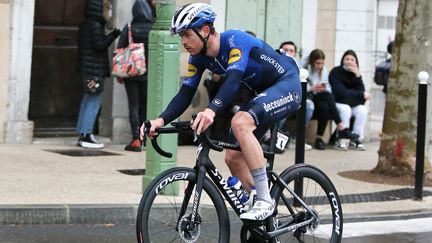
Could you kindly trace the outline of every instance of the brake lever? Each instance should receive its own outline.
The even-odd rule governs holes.
[[[193,142],[197,142],[199,137],[196,132],[197,131],[193,131]]]
[[[151,126],[151,122],[148,120],[147,120],[143,122],[144,126],[144,135],[147,135],[150,131]]]

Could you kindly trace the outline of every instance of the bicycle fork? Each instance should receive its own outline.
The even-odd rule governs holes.
[[[185,214],[191,198],[194,187],[195,187],[195,193],[193,196],[193,202],[192,211],[190,217],[190,223],[187,230],[191,230],[202,220],[198,216],[198,210],[200,202],[203,186],[204,180],[206,173],[205,166],[199,166],[197,170],[197,178],[196,182],[189,182],[185,190],[185,194],[181,208],[178,216],[177,225],[177,230],[181,220]]]

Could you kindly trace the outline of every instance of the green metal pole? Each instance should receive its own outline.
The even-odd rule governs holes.
[[[147,106],[147,118],[152,119],[156,118],[166,107],[171,99],[178,92],[179,84],[179,40],[177,36],[171,36],[169,30],[171,18],[175,10],[175,0],[157,0],[157,19],[149,36],[148,54],[149,58],[148,63],[148,83]],[[164,150],[174,153],[172,158],[166,158],[159,155],[152,147],[150,141],[147,141],[146,154],[146,171],[143,180],[142,190],[144,191],[152,179],[163,171],[176,166],[177,152],[177,135],[162,135],[158,139],[159,143]]]

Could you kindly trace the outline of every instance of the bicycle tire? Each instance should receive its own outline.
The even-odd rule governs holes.
[[[279,236],[280,242],[298,242],[296,235],[304,242],[326,242],[337,243],[341,242],[343,230],[343,216],[341,202],[336,190],[330,179],[319,169],[310,165],[301,164],[299,165],[294,165],[285,170],[280,176],[283,181],[294,190],[294,180],[303,179],[303,193],[302,200],[319,215],[319,220],[312,225],[302,227],[294,231]],[[277,203],[277,213],[276,220],[279,226],[289,221],[294,219],[293,215],[287,210],[287,206],[283,201],[283,194],[290,204],[294,205],[294,198],[284,186],[276,182],[271,189],[271,195]],[[307,211],[302,207],[297,207],[293,206],[292,208],[297,218],[297,222],[305,219],[309,217]]]
[[[200,203],[198,211],[198,216],[201,221],[199,229],[196,226],[192,233],[186,232],[184,235],[187,239],[183,240],[177,230],[177,220],[182,217],[182,222],[186,222],[192,207],[197,175],[193,169],[184,167],[177,167],[163,172],[159,175],[150,183],[142,197],[138,209],[136,226],[137,238],[138,242],[148,243],[153,242],[188,242],[188,238],[192,242],[229,242],[230,232],[230,225],[228,213],[226,206],[222,197],[215,185],[207,178],[204,180]],[[184,189],[189,183],[193,183],[193,190],[185,214],[181,216],[179,214],[184,198]],[[175,196],[166,195],[166,192],[172,192],[176,188],[180,188],[179,195]]]

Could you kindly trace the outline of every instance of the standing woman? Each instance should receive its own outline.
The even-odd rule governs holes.
[[[361,150],[365,150],[364,146],[361,142],[364,137],[364,133],[368,112],[365,103],[370,97],[370,93],[365,91],[364,84],[359,69],[358,59],[356,53],[352,50],[347,50],[343,55],[339,66],[332,69],[329,76],[329,80],[332,86],[337,108],[344,124],[349,124],[351,117],[355,118],[353,125],[353,132],[359,135],[359,139],[350,140],[350,148]]]
[[[308,90],[312,97],[315,106],[314,115],[318,119],[317,133],[315,143],[315,148],[319,150],[325,150],[325,144],[322,138],[326,128],[329,119],[333,119],[337,125],[337,131],[338,138],[343,138],[354,139],[358,138],[358,134],[353,134],[345,125],[342,121],[338,113],[333,95],[331,94],[332,90],[328,78],[328,72],[324,65],[325,59],[325,55],[323,51],[319,49],[314,49],[310,54],[305,68],[307,68],[309,72],[308,83]],[[343,144],[339,142],[336,148],[342,150],[347,150],[347,147]]]
[[[80,26],[79,30],[78,47],[78,60],[77,71],[82,74],[82,80],[84,88],[84,92],[80,107],[76,130],[80,134],[78,146],[88,148],[102,148],[105,146],[97,140],[93,134],[93,130],[98,112],[100,108],[100,94],[103,89],[103,83],[105,78],[110,76],[111,71],[109,66],[108,49],[111,44],[120,34],[120,30],[116,28],[109,34],[105,36],[105,29],[106,21],[111,17],[109,9],[110,5],[108,0],[87,0],[85,8],[85,20]]]
[[[132,132],[132,140],[125,148],[125,150],[130,151],[140,152],[143,146],[139,138],[140,133],[139,128],[142,122],[146,120],[147,92],[147,73],[140,76],[121,79],[117,78],[118,83],[124,83],[128,98],[130,124]],[[155,10],[156,0],[136,0],[132,9],[133,19],[131,23],[132,37],[134,43],[144,43],[146,52],[145,53],[147,61],[148,59],[148,36],[155,19]],[[125,25],[120,36],[117,48],[124,48],[128,46],[128,24]]]

